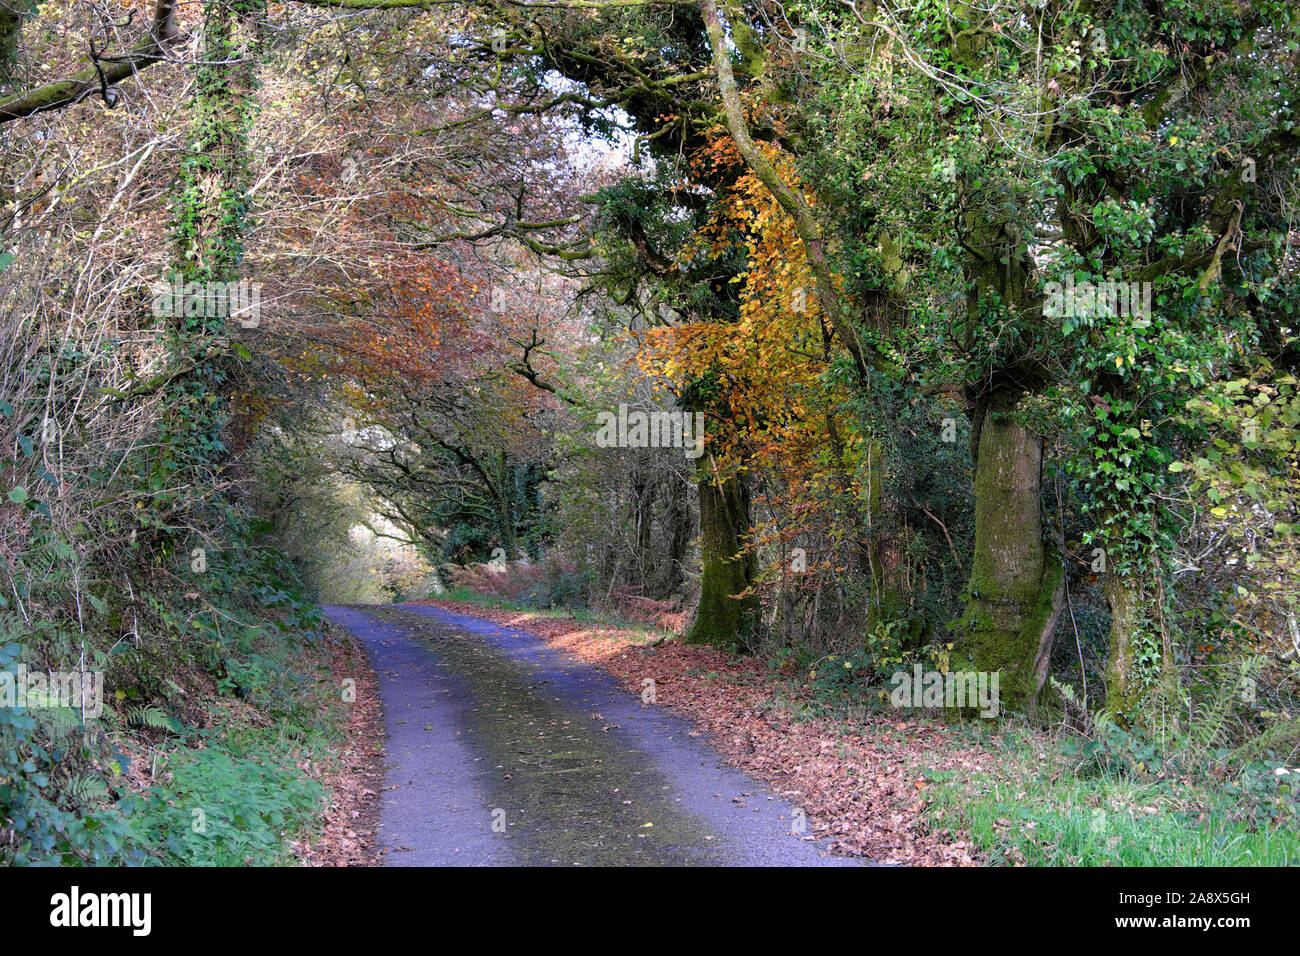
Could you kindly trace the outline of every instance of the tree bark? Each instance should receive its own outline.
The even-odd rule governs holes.
[[[1046,662],[1062,593],[1062,569],[1043,541],[1040,499],[1042,440],[1016,423],[1010,416],[1018,393],[996,394],[978,409],[975,470],[975,534],[973,563],[968,588],[969,598],[964,613],[954,625],[959,654],[966,656],[975,671],[1001,671],[1000,693],[1004,703],[1014,707],[1032,706],[1046,679]]]
[[[746,539],[750,521],[750,495],[742,479],[738,475],[717,476],[706,470],[699,483],[700,539],[702,566],[700,599],[695,621],[685,638],[687,642],[724,647],[743,645],[756,621],[758,602],[757,595],[738,596],[753,585],[757,570],[756,557]]]
[[[1121,575],[1108,568],[1104,582],[1104,592],[1111,611],[1110,653],[1106,676],[1107,686],[1106,711],[1116,722],[1126,726],[1156,716],[1146,704],[1165,705],[1166,711],[1177,717],[1178,708],[1169,708],[1167,704],[1177,696],[1177,675],[1171,644],[1159,610],[1159,594],[1152,594],[1147,576]]]
[[[101,94],[109,105],[115,105],[119,95],[113,87],[145,68],[166,58],[169,45],[177,36],[175,17],[176,0],[158,0],[152,24],[144,37],[128,52],[110,58],[100,58],[89,67],[66,79],[28,90],[0,104],[0,124],[40,113],[62,109],[97,92]],[[21,19],[15,19],[10,23],[0,22],[0,45],[16,45]]]

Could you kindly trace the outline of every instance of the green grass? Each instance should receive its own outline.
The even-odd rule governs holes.
[[[996,773],[965,775],[919,771],[935,784],[925,817],[932,827],[964,834],[990,863],[1041,866],[1279,866],[1300,864],[1300,830],[1296,824],[1292,791],[1286,790],[1256,801],[1240,797],[1241,790],[1194,781],[1110,771],[1087,771],[1052,738],[1013,726],[992,734],[976,732],[994,752]],[[1276,820],[1261,810],[1291,807]],[[1244,773],[1271,775],[1258,766]]]
[[[167,782],[137,799],[128,820],[132,837],[152,850],[164,865],[204,866],[285,864],[292,861],[284,842],[308,829],[316,820],[324,795],[322,788],[293,764],[301,755],[301,745],[274,731],[250,729],[238,734],[214,733],[204,738],[202,748],[172,750],[166,763]]]
[[[217,729],[183,732],[160,754],[153,788],[124,802],[130,841],[147,850],[149,862],[189,866],[289,865],[295,861],[286,841],[307,836],[319,820],[326,792],[299,765],[306,757],[319,764],[344,732],[346,706],[323,666],[316,665],[312,647],[279,637],[245,648],[238,665],[227,670],[237,676],[240,694],[257,709],[256,723],[211,704]],[[261,725],[270,717],[272,726]]]

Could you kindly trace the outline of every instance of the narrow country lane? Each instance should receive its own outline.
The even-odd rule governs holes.
[[[798,810],[737,769],[727,768],[716,751],[692,736],[687,722],[628,693],[604,672],[559,653],[531,634],[496,626],[484,620],[426,606],[327,607],[329,618],[361,639],[378,676],[388,735],[379,835],[389,865],[855,865],[858,861],[826,855],[816,842],[801,838]]]

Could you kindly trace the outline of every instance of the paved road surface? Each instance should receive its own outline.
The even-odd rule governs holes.
[[[818,843],[800,838],[801,813],[744,773],[730,767],[679,718],[626,692],[607,673],[555,651],[534,635],[425,605],[327,607],[328,617],[360,638],[379,678],[387,731],[386,777],[380,817],[380,838],[388,865],[854,865],[857,861],[826,855]]]

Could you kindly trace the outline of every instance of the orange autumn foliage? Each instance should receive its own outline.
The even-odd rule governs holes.
[[[739,317],[650,329],[637,359],[644,372],[680,383],[716,376],[720,420],[709,428],[708,449],[718,469],[750,471],[760,502],[779,518],[754,531],[755,541],[785,550],[798,538],[806,542],[816,536],[832,545],[823,554],[825,569],[834,572],[835,509],[850,505],[862,492],[852,477],[860,472],[866,444],[847,411],[850,390],[830,373],[836,354],[814,294],[814,279],[792,220],[753,173],[742,172],[714,205],[711,215],[682,254],[720,259],[738,245],[745,250],[745,268],[732,280],[739,283]],[[717,168],[741,163],[730,138],[718,135],[693,163]],[[804,189],[787,154],[765,144],[768,157],[788,183]]]

